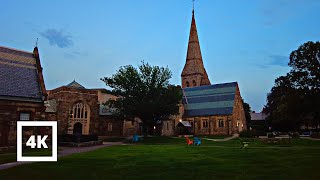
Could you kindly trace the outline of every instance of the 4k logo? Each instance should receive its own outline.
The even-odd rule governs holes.
[[[17,161],[57,161],[57,122],[55,121],[18,121],[17,124]],[[50,156],[23,156],[22,153],[22,146],[23,148],[22,139],[22,127],[40,127],[38,126],[51,127],[52,129],[52,134],[51,132],[52,142],[52,155]],[[48,149],[48,144],[47,146],[46,141],[48,137],[48,135],[42,135],[44,136],[38,135],[31,135],[28,139],[26,143],[26,146],[32,148],[32,149],[36,148],[40,149],[43,148]]]
[[[30,146],[33,149],[37,147],[39,150],[43,145],[43,148],[48,148],[48,147],[45,141],[47,139],[48,135],[46,135],[42,137],[40,136],[42,135],[38,135],[37,137],[37,141],[36,143],[35,136],[36,135],[31,135],[27,142],[26,141],[26,146]]]

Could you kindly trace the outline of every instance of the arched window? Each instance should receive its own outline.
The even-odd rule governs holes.
[[[186,81],[186,86],[189,87],[190,85],[189,81]]]
[[[69,112],[68,117],[69,115],[68,130],[68,134],[70,134],[74,133],[74,124],[79,123],[81,123],[83,126],[83,134],[89,134],[90,120],[90,107],[86,104],[82,102],[78,102],[78,103],[73,104],[71,108],[70,108],[68,112]]]
[[[112,124],[113,123],[109,122],[107,128],[108,131],[112,131]]]
[[[197,81],[193,80],[193,86],[196,86],[196,82]]]

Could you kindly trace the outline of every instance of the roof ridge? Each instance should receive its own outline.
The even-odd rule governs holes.
[[[4,48],[9,49],[15,51],[22,52],[26,53],[33,54],[33,52],[25,51],[26,50],[21,50],[9,47],[4,46],[0,46],[0,48]]]

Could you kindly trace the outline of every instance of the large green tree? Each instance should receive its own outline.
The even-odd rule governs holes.
[[[269,114],[268,120],[273,127],[282,130],[297,130],[302,125],[309,125],[318,127],[320,123],[320,50],[320,42],[307,42],[294,51],[290,55],[290,60],[288,64],[291,68],[290,72],[285,75],[280,77],[275,80],[275,84],[271,91],[267,97],[267,104],[264,108],[264,112]]]
[[[172,85],[168,82],[172,75],[171,71],[167,68],[156,66],[152,66],[147,63],[141,62],[143,63],[136,68],[130,65],[122,67],[114,74],[110,77],[105,77],[101,79],[105,84],[113,90],[108,92],[119,97],[117,100],[108,101],[109,106],[116,109],[115,112],[115,116],[128,119],[140,118],[143,123],[143,128],[145,136],[148,132],[148,129],[153,129],[157,121],[179,113],[179,103],[182,98],[181,87]]]

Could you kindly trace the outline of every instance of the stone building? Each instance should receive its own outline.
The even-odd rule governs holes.
[[[116,136],[131,135],[137,132],[137,123],[133,121],[128,121],[116,119],[112,116],[112,109],[111,109],[103,104],[110,99],[116,99],[116,96],[105,93],[106,89],[88,89],[78,83],[79,82],[74,81],[67,85],[59,87],[48,91],[48,103],[46,113],[49,120],[56,120],[58,123],[58,134],[80,134],[87,135],[110,136]]]
[[[0,146],[15,145],[16,143],[16,127],[17,121],[40,120],[45,120],[45,109],[44,102],[46,99],[46,90],[42,73],[42,69],[39,56],[38,49],[36,46],[32,52],[28,52],[5,47],[0,47]]]
[[[239,87],[237,82],[218,84],[211,84],[204,66],[200,48],[200,45],[197,32],[196,23],[193,9],[192,14],[192,18],[187,53],[186,62],[181,75],[181,83],[183,90],[184,97],[181,106],[179,115],[173,117],[169,120],[163,122],[162,131],[162,135],[168,135],[179,134],[183,125],[189,123],[192,127],[192,134],[198,135],[200,134],[229,135],[234,134],[246,129],[246,121]],[[174,125],[175,130],[169,127],[170,125]],[[177,127],[178,123],[180,129],[177,133]]]

